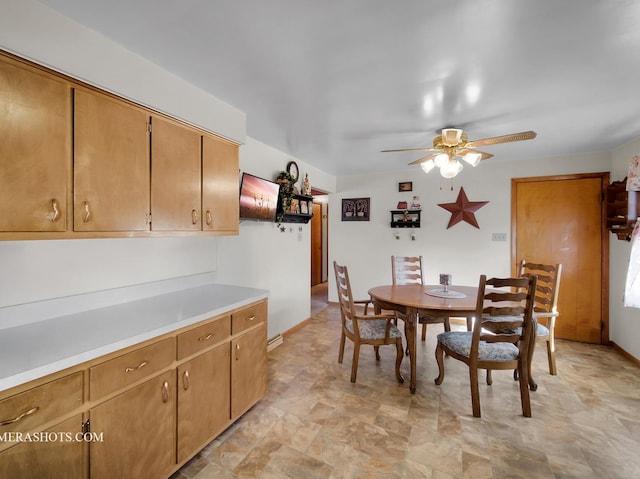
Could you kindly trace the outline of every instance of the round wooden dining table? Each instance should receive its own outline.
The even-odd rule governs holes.
[[[442,285],[426,285],[413,284],[409,285],[384,285],[371,288],[368,293],[377,312],[383,309],[398,311],[406,317],[406,336],[410,362],[410,393],[416,393],[416,344],[418,315],[427,315],[435,317],[465,317],[467,321],[467,330],[471,329],[472,320],[475,315],[478,287],[474,286],[451,286],[448,290],[452,293],[445,298]]]

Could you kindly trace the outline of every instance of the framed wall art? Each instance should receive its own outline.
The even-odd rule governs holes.
[[[401,192],[408,192],[412,191],[412,182],[399,182],[398,185],[398,191]]]
[[[370,221],[370,198],[354,198],[352,199],[342,199],[342,221]]]

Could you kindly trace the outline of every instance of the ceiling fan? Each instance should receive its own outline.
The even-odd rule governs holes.
[[[467,136],[462,129],[452,128],[444,128],[439,136],[434,137],[432,148],[415,148],[382,150],[382,152],[393,152],[418,151],[433,152],[408,164],[419,164],[426,173],[435,167],[439,167],[441,175],[446,178],[453,178],[464,168],[459,158],[475,167],[482,160],[490,158],[493,154],[476,150],[475,148],[503,143],[533,139],[538,135],[533,131],[528,131],[501,136],[469,141]]]

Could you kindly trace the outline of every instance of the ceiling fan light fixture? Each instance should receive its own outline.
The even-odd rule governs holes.
[[[449,156],[448,154],[443,152],[435,156],[434,160],[434,164],[440,168],[446,164],[449,160]]]
[[[442,143],[447,146],[457,146],[460,142],[462,135],[463,131],[460,129],[449,128],[442,130]]]
[[[429,173],[435,166],[435,164],[433,160],[431,159],[429,160],[424,162],[420,164],[421,167],[425,173]]]
[[[441,175],[445,178],[453,178],[463,169],[463,165],[459,162],[454,159],[449,161],[441,167],[440,166],[440,171]]]
[[[468,152],[463,156],[462,157],[466,162],[474,167],[478,165],[482,158],[482,154],[478,152]]]

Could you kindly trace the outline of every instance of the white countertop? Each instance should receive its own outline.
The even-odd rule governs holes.
[[[218,315],[268,297],[267,290],[217,284],[207,284],[89,310],[0,329],[0,391],[13,387],[118,350]]]

